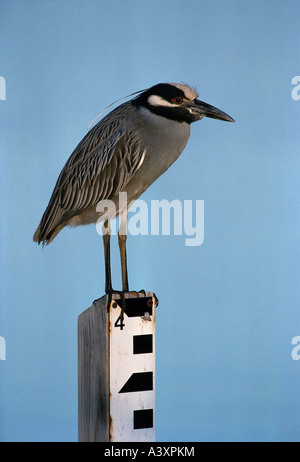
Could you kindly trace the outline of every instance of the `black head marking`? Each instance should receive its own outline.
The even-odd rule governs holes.
[[[184,92],[180,89],[170,84],[166,83],[160,83],[148,89],[132,101],[137,105],[146,106],[148,105],[148,98],[153,95],[158,96],[162,98],[171,103],[174,98],[179,97],[185,97]]]
[[[155,114],[176,121],[190,123],[194,121],[194,120],[184,103],[182,105],[174,106],[174,99],[178,98],[185,100],[187,99],[183,90],[174,85],[166,83],[159,83],[145,91],[133,100],[132,103],[138,107],[142,107],[146,108]],[[172,106],[156,103],[158,104],[151,104],[151,96],[156,96],[162,99],[162,103],[164,101],[173,105]]]

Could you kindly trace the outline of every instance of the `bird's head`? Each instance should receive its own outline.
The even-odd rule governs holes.
[[[153,113],[176,121],[189,123],[188,124],[206,117],[232,122],[235,120],[222,111],[213,106],[212,106],[197,99],[198,95],[197,91],[193,88],[185,84],[169,83],[160,83],[144,91],[131,102],[139,107],[145,107]]]

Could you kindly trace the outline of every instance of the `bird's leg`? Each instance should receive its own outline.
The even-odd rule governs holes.
[[[104,222],[102,230],[103,238],[104,251],[105,263],[105,290],[106,294],[111,294],[112,292],[111,272],[110,255],[110,232],[111,232],[109,219],[108,221],[108,219]]]
[[[105,291],[108,296],[107,305],[107,309],[108,311],[112,301],[112,296],[114,291],[112,287],[111,274],[110,243],[110,239],[111,231],[109,219],[107,219],[103,225],[103,241],[104,245],[105,267]],[[124,323],[123,321],[124,319],[125,301],[123,292],[120,291],[119,293],[121,297],[121,313],[119,317],[116,322],[117,326],[123,329]]]
[[[121,262],[122,276],[122,280],[123,292],[128,292],[131,294],[135,294],[138,298],[142,294],[145,298],[146,294],[144,289],[140,290],[139,292],[135,291],[129,291],[128,277],[127,264],[126,243],[127,237],[127,228],[128,208],[125,208],[123,212],[122,218],[120,226],[118,235],[118,239],[120,251]]]
[[[123,212],[122,218],[118,234],[118,240],[120,251],[121,264],[122,276],[122,288],[124,293],[129,291],[128,278],[127,267],[126,244],[127,235],[126,224],[127,226],[128,209],[125,209]]]
[[[123,319],[124,321],[125,299],[123,291],[114,291],[112,287],[111,272],[110,246],[110,241],[111,231],[109,219],[107,219],[103,225],[102,231],[104,248],[105,266],[105,291],[108,296],[107,303],[107,309],[109,309],[112,301],[112,297],[114,292],[119,293],[121,300],[121,313],[119,317],[116,322],[117,326],[123,329],[124,324]]]
[[[121,302],[122,304],[121,313],[117,321],[122,329],[124,325],[124,313],[126,306],[125,297],[124,293],[129,291],[128,285],[127,264],[126,252],[127,224],[128,209],[126,207],[122,214],[122,218],[118,234],[118,240],[120,251],[121,262],[122,278],[122,283]]]

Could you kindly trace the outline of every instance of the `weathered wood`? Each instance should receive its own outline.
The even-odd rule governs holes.
[[[108,329],[109,323],[106,302],[106,295],[98,300],[88,309],[81,314],[78,319],[78,420],[79,442],[109,442],[109,335]]]
[[[138,294],[134,293],[125,293],[126,304],[123,321],[121,317],[122,302],[118,293],[114,293],[108,307],[108,296],[102,297],[80,315],[78,321],[78,414],[79,442],[155,441],[155,310],[156,298],[152,292]]]

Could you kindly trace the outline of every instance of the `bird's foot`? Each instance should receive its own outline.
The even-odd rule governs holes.
[[[143,289],[142,289],[138,291],[127,291],[124,293],[131,294],[132,294],[136,296],[137,297],[146,297],[146,291]],[[153,296],[155,300],[155,307],[157,307],[159,303],[159,301],[155,293],[153,291]]]
[[[155,293],[153,291],[153,296],[155,300],[155,307],[157,307],[159,303],[159,301]]]
[[[121,331],[125,325],[124,322],[124,314],[126,306],[125,297],[125,292],[111,289],[107,290],[106,289],[107,299],[107,310],[108,312],[111,305],[114,293],[119,295],[121,300],[119,304],[121,307],[121,312],[115,323],[115,327],[120,327]],[[117,303],[115,300],[116,305],[112,307],[117,307]]]
[[[109,289],[110,290],[106,290],[107,298],[107,311],[109,311],[113,298],[113,294],[118,294],[120,297],[120,302],[115,300],[115,307],[113,304],[113,308],[116,308],[118,304],[121,306],[121,312],[114,325],[122,330],[125,325],[124,322],[124,316],[126,305],[126,303],[125,294],[129,294],[134,295],[137,297],[144,297],[146,296],[146,292],[143,288],[139,291],[124,291]],[[157,297],[156,296],[154,292],[153,295],[155,302],[155,307],[157,307],[159,302]]]
[[[143,289],[139,291],[126,291],[125,293],[132,295],[135,295],[137,297],[145,297],[146,295],[146,293],[144,289]]]
[[[143,289],[142,289],[137,292],[135,292],[138,297],[141,296],[146,297],[146,291]],[[159,301],[155,293],[153,293],[153,296],[155,300],[155,307],[157,307],[159,303]],[[141,294],[143,295],[140,295]]]

